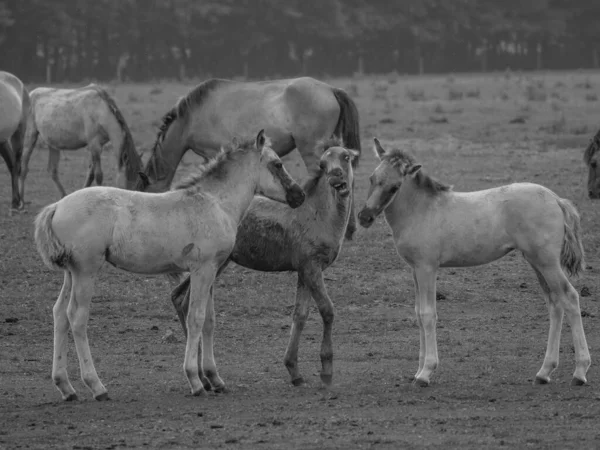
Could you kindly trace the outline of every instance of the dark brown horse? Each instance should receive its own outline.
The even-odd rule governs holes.
[[[242,82],[220,79],[210,79],[198,85],[177,102],[176,106],[165,115],[153,149],[137,188],[144,191],[161,192],[169,189],[177,168],[184,154],[190,150],[207,159],[212,158],[222,146],[234,138],[264,128],[272,140],[272,147],[280,157],[297,148],[306,166],[309,176],[318,172],[319,155],[315,154],[316,143],[333,135],[340,137],[348,148],[357,150],[360,155],[359,115],[355,104],[345,91],[309,77],[257,82]],[[351,238],[355,228],[355,219],[352,211],[347,237]]]
[[[590,142],[584,153],[584,161],[588,169],[588,179],[587,184],[588,194],[590,199],[600,199],[600,170],[598,158],[599,158],[600,142],[600,129]]]
[[[11,214],[18,209],[21,203],[21,198],[19,194],[18,180],[21,169],[21,161],[24,137],[26,129],[27,116],[30,108],[30,100],[28,92],[21,81],[15,76],[7,72],[0,71],[0,154],[5,161],[8,169],[11,175],[12,187],[12,191]]]
[[[327,140],[317,147],[317,154],[323,154],[318,164],[319,172],[306,182],[303,188],[306,194],[305,202],[295,210],[266,198],[256,197],[252,202],[239,226],[235,246],[228,260],[245,267],[267,272],[295,271],[298,275],[295,307],[290,337],[284,360],[294,385],[304,384],[298,366],[298,349],[300,337],[308,316],[311,298],[315,300],[323,322],[323,335],[320,354],[322,367],[321,379],[327,386],[332,380],[333,368],[332,329],[334,317],[334,307],[325,287],[323,272],[334,263],[341,249],[349,219],[352,198],[351,193],[354,178],[352,163],[358,152],[344,148],[342,143],[337,140]],[[188,314],[190,294],[190,278],[189,276],[172,292],[172,300],[186,335],[186,318]],[[210,384],[205,376],[201,374],[205,389],[220,388]],[[219,274],[226,268],[226,263],[220,268]]]

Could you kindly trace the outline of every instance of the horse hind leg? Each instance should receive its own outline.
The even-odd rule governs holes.
[[[213,350],[214,340],[214,332],[216,320],[214,305],[214,286],[210,286],[209,296],[206,309],[206,319],[202,331],[202,347],[200,351],[202,355],[202,362],[199,374],[201,380],[204,386],[206,378],[216,393],[226,392],[225,384],[218,374]]]
[[[298,353],[299,341],[307,319],[309,314],[309,302],[311,298],[310,292],[302,276],[298,272],[298,280],[297,285],[295,306],[293,314],[292,324],[290,336],[284,358],[284,364],[290,375],[292,384],[296,386],[304,385],[305,381],[301,375],[298,366]]]
[[[416,373],[413,378],[413,381],[416,381],[418,375],[423,368],[424,364],[426,349],[425,330],[424,332],[423,324],[419,312],[419,285],[418,280],[414,271],[413,272],[413,277],[415,292],[415,315],[418,327],[419,327],[420,340],[419,355],[419,364],[418,369]]]
[[[11,175],[12,187],[12,197],[10,214],[19,208],[20,201],[19,197],[17,180],[15,176],[15,172],[17,169],[15,160],[14,156],[10,142],[2,142],[0,145],[0,154],[3,158]]]
[[[572,382],[573,385],[582,385],[586,383],[586,374],[591,364],[591,360],[582,322],[578,293],[571,284],[557,261],[554,265],[546,267],[534,266],[535,271],[547,299],[550,318],[550,326],[546,354],[541,368],[536,376],[536,383],[545,384],[549,382],[551,372],[558,366],[560,341],[563,315],[566,314],[572,333],[576,364]]]
[[[62,197],[66,197],[66,192],[64,188],[59,179],[58,172],[58,167],[60,159],[60,150],[50,147],[49,148],[48,171],[50,175],[53,182],[54,182]]]
[[[54,328],[54,346],[53,355],[52,378],[55,385],[61,393],[63,400],[68,401],[77,400],[76,392],[69,380],[67,370],[67,358],[68,350],[67,341],[68,337],[69,321],[67,315],[67,308],[71,294],[72,284],[71,275],[69,271],[64,271],[64,282],[61,291],[53,308]]]
[[[89,318],[90,305],[94,287],[94,275],[78,272],[72,272],[72,280],[73,284],[72,288],[71,297],[67,311],[67,315],[70,323],[73,336],[80,365],[81,377],[84,383],[91,391],[96,400],[101,401],[109,399],[107,390],[98,377],[93,361],[89,345],[87,333],[87,326]]]
[[[103,174],[101,166],[101,149],[94,144],[92,144],[89,149],[90,151],[90,162],[88,171],[85,182],[83,188],[91,186],[95,179],[97,185],[101,186],[103,182]]]
[[[39,135],[37,128],[33,120],[31,118],[27,124],[24,140],[24,149],[21,164],[21,169],[19,177],[19,190],[21,203],[20,207],[24,209],[25,201],[24,192],[25,180],[28,173],[29,162],[36,145]]]

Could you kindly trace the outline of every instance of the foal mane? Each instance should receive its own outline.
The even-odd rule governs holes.
[[[600,148],[600,130],[599,130],[592,139],[589,144],[584,153],[584,157],[583,157],[585,164],[589,166],[591,160],[594,155]]]
[[[422,171],[418,171],[414,178],[416,185],[430,195],[435,196],[453,189],[450,185],[445,184],[426,174]],[[409,166],[414,165],[416,161],[411,155],[400,149],[394,148],[396,149],[389,150],[383,157],[383,159],[389,162],[393,167],[397,167],[402,164]]]
[[[197,173],[193,174],[182,180],[173,187],[173,190],[182,190],[193,189],[198,183],[207,178],[212,177],[218,179],[224,178],[227,173],[227,167],[228,163],[235,160],[240,156],[255,149],[256,140],[252,138],[236,141],[234,141],[222,147],[220,152],[214,157],[209,160],[206,164],[199,168]],[[265,146],[269,146],[268,137]]]

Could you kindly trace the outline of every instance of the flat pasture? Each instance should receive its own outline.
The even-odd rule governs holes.
[[[414,293],[411,272],[396,254],[388,227],[381,217],[370,230],[360,228],[325,275],[327,287],[336,307],[334,327],[334,384],[325,390],[319,382],[321,319],[313,304],[301,342],[299,363],[308,385],[293,388],[282,361],[290,330],[296,282],[295,273],[265,274],[232,265],[218,281],[215,293],[216,314],[215,357],[230,392],[192,398],[182,369],[185,341],[170,300],[170,285],[166,278],[132,275],[106,266],[98,280],[89,323],[90,345],[100,377],[109,390],[111,402],[95,402],[81,381],[72,336],[69,345],[69,374],[81,400],[64,404],[51,379],[53,322],[52,307],[62,284],[62,275],[43,266],[33,243],[33,218],[42,207],[60,198],[46,170],[47,152],[43,145],[32,156],[26,188],[29,212],[9,217],[10,187],[7,169],[0,168],[0,448],[333,448],[594,448],[600,441],[600,372],[597,367],[600,344],[600,202],[587,199],[582,151],[600,126],[600,72],[520,73],[410,77],[395,75],[326,80],[350,92],[360,111],[363,157],[357,173],[356,202],[360,209],[366,199],[369,175],[378,163],[371,150],[372,138],[410,150],[428,173],[462,191],[476,190],[524,180],[542,184],[575,203],[581,214],[588,268],[582,277],[572,281],[579,293],[584,325],[592,357],[587,386],[570,387],[574,358],[570,329],[565,319],[561,341],[560,364],[548,386],[533,386],[533,379],[543,360],[550,321],[534,273],[518,252],[486,266],[440,270],[438,281],[438,338],[440,365],[429,388],[416,388],[409,383],[418,366],[419,335],[414,313]],[[163,114],[195,84],[160,82],[143,84],[106,85],[120,107],[146,160]],[[89,155],[86,150],[63,153],[58,171],[68,193],[83,186]],[[106,185],[114,184],[114,151],[108,147],[102,156]],[[178,178],[193,172],[200,159],[187,154],[178,172]],[[295,151],[283,161],[297,177],[305,175]]]

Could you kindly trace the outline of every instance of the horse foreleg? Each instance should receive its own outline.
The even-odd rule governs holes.
[[[311,298],[310,292],[300,272],[299,271],[298,276],[295,309],[294,307],[293,318],[290,337],[284,358],[284,364],[288,371],[291,377],[291,381],[294,386],[298,386],[304,384],[304,380],[300,373],[298,366],[298,350],[300,337],[309,314],[309,302]]]
[[[60,159],[60,150],[50,147],[49,148],[48,171],[52,179],[60,193],[62,198],[66,196],[66,192],[59,179],[58,174],[58,166]]]
[[[24,192],[25,180],[28,173],[28,168],[30,159],[38,139],[39,133],[35,124],[31,118],[27,124],[24,140],[24,149],[21,162],[21,168],[19,178],[19,184],[20,202],[21,200],[20,208],[24,208],[25,202]]]
[[[415,275],[419,287],[419,291],[417,303],[418,307],[417,316],[420,321],[425,343],[425,353],[422,367],[415,377],[415,383],[420,386],[424,387],[429,385],[431,376],[437,367],[439,362],[438,358],[436,328],[437,317],[436,306],[436,296],[435,292],[436,288],[436,270],[429,267],[418,267],[414,269]]]
[[[204,393],[205,391],[199,375],[198,359],[199,343],[204,325],[205,321],[207,307],[210,295],[210,290],[215,278],[214,270],[208,264],[201,268],[196,270],[190,274],[191,279],[190,288],[190,300],[186,319],[187,335],[187,340],[183,367],[189,382],[192,394],[196,396]]]
[[[216,393],[225,392],[225,384],[218,374],[213,350],[215,322],[216,322],[214,303],[214,286],[211,286],[206,310],[206,319],[202,331],[202,344],[201,351],[202,355],[200,373],[204,386],[203,375],[207,378]]]
[[[320,377],[324,384],[330,385],[332,381],[333,371],[333,356],[332,333],[334,318],[334,306],[327,293],[323,278],[322,270],[318,269],[311,272],[305,276],[305,282],[309,288],[311,295],[315,300],[323,322],[323,334],[320,355],[322,366]]]
[[[92,392],[95,399],[100,401],[104,400],[108,400],[108,395],[107,390],[100,380],[94,366],[89,345],[87,333],[87,326],[89,318],[90,305],[94,287],[94,276],[78,272],[72,273],[72,281],[73,285],[67,313],[75,343],[80,366],[81,376],[84,383]]]
[[[67,315],[67,308],[71,294],[72,286],[71,273],[65,270],[63,286],[56,302],[53,308],[54,328],[54,344],[52,374],[52,378],[55,385],[61,393],[63,400],[70,401],[77,400],[76,392],[69,380],[67,370],[67,360],[68,348],[67,341],[68,337],[69,321]]]
[[[419,329],[420,338],[419,359],[419,364],[418,369],[416,373],[413,378],[413,380],[416,380],[417,376],[423,368],[425,357],[426,342],[425,339],[425,333],[419,312],[420,311],[419,302],[420,295],[419,290],[419,284],[416,275],[415,271],[413,269],[413,278],[415,290],[415,313],[416,319]]]

